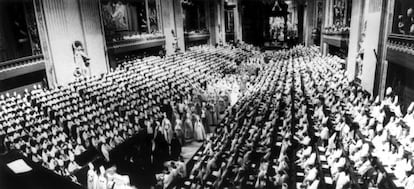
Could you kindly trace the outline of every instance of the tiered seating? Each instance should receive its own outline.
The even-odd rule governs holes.
[[[386,144],[391,144],[394,136],[404,142],[405,147],[400,145],[395,157],[400,164],[398,168],[407,167],[412,170],[411,160],[402,152],[408,152],[404,148],[411,146],[403,136],[409,136],[407,130],[392,119],[385,136],[392,136],[388,143],[384,143],[383,135],[375,135],[373,128],[375,122],[382,124],[387,111],[384,107],[385,102],[397,117],[403,118],[398,106],[392,102],[393,97],[388,97],[382,105],[377,102],[373,109],[377,112],[365,115],[368,109],[363,107],[370,105],[369,96],[363,93],[360,87],[356,87],[348,81],[340,67],[340,60],[335,57],[322,57],[313,49],[298,48],[287,51],[280,51],[269,55],[275,57],[263,70],[255,80],[253,87],[246,94],[234,107],[223,124],[199,153],[192,158],[195,163],[189,176],[181,186],[183,188],[193,188],[197,187],[222,188],[230,187],[247,188],[291,187],[302,188],[360,188],[375,187],[386,188],[393,185],[388,182],[384,181],[387,175],[374,156],[382,151],[377,150],[373,152],[369,140]],[[277,106],[266,110],[266,98],[273,95],[282,96],[281,104],[287,107]],[[405,186],[409,186],[411,179],[408,174],[396,176],[406,181]],[[276,115],[284,122],[272,122],[269,118]],[[266,77],[273,81],[270,86],[262,84]],[[412,108],[404,119],[410,123]],[[274,70],[280,70],[285,79],[279,79],[283,77],[273,73]],[[272,141],[269,146],[261,146],[261,141]],[[368,116],[377,117],[377,121],[368,121]],[[359,120],[362,131],[355,126]],[[381,125],[376,127],[377,131],[385,128]],[[285,87],[285,90],[271,90],[280,87]],[[391,163],[391,167],[398,166]],[[276,170],[270,171],[273,166]],[[262,156],[256,157],[261,152]],[[391,173],[396,171],[389,169]],[[267,117],[268,113],[273,116]]]
[[[329,129],[326,124],[327,119],[320,115],[323,111],[323,103],[326,103],[320,93],[327,90],[325,86],[327,85],[326,80],[321,80],[321,78],[325,77],[338,79],[336,74],[342,77],[344,77],[340,75],[341,71],[336,67],[332,67],[328,64],[324,63],[325,62],[329,63],[329,57],[324,59],[316,59],[310,64],[305,66],[307,70],[312,70],[309,74],[308,78],[305,80],[307,84],[306,88],[309,101],[312,107],[313,112],[310,116],[310,123],[309,131],[316,131],[316,136],[320,137],[320,141],[313,146],[320,164],[319,168],[320,176],[326,185],[326,187],[334,187],[339,188],[350,187],[357,188],[358,186],[355,182],[354,178],[346,172],[353,172],[346,167],[345,168],[346,154],[337,153],[339,157],[332,157],[330,153],[331,151],[326,152],[326,142],[329,136]]]
[[[354,120],[353,124],[358,125],[360,129],[355,134],[355,138],[349,147],[350,153],[350,158],[356,162],[355,166],[359,174],[363,178],[362,183],[365,185],[373,185],[385,188],[410,188],[414,186],[414,178],[412,166],[413,160],[409,154],[413,152],[412,144],[413,118],[412,112],[413,104],[408,107],[405,116],[402,112],[398,101],[398,97],[393,95],[390,88],[387,89],[386,97],[381,103],[378,98],[374,100],[366,95],[362,95],[363,91],[355,87],[350,99],[350,103],[355,107],[350,108],[348,118]]]
[[[292,153],[292,144],[295,131],[295,118],[291,112],[295,112],[293,90],[295,82],[300,82],[299,73],[295,69],[294,62],[286,58],[288,53],[301,50],[310,50],[299,47],[289,52],[281,52],[274,54],[273,63],[264,66],[259,76],[255,78],[253,85],[233,108],[222,127],[212,137],[204,147],[204,150],[195,155],[193,159],[195,163],[188,177],[180,187],[185,188],[207,187],[214,188],[227,188],[231,187],[244,188],[287,188],[291,181],[293,160]]]
[[[118,68],[107,74],[79,80],[67,86],[52,90],[42,91],[38,90],[23,97],[18,96],[6,98],[1,102],[3,107],[1,133],[6,136],[6,143],[13,149],[21,150],[25,155],[62,175],[68,176],[79,167],[75,157],[85,151],[93,149],[99,151],[108,162],[110,158],[109,152],[124,141],[144,129],[148,132],[161,131],[164,125],[162,110],[170,101],[189,97],[191,101],[192,90],[197,89],[214,73],[233,65],[234,60],[240,56],[248,56],[248,53],[238,49],[233,50],[227,47],[210,48],[198,47],[186,53],[162,59],[153,57],[126,62],[122,67]]]
[[[62,87],[57,89],[46,91],[37,90],[32,92],[31,96],[27,96],[28,100],[31,102],[32,106],[36,107],[51,119],[53,123],[57,124],[64,131],[65,135],[71,139],[67,141],[74,147],[78,145],[82,145],[75,151],[75,155],[79,155],[86,150],[82,148],[87,148],[93,144],[88,144],[89,140],[82,135],[83,133],[78,129],[85,124],[87,118],[87,114],[91,112],[88,107],[92,107],[91,101],[86,100],[82,98],[73,88],[69,87]]]
[[[305,71],[307,71],[305,62],[307,60],[299,59],[296,65],[297,65],[296,69],[299,70],[299,73],[296,80],[295,99],[299,102],[297,107],[295,108],[295,112],[297,112],[298,125],[297,126],[298,131],[295,136],[296,139],[302,146],[297,153],[298,160],[296,160],[298,166],[296,175],[298,176],[296,182],[297,188],[316,188],[324,182],[321,176],[321,169],[318,151],[315,144],[315,137],[313,129],[313,122],[310,116],[312,109],[312,105],[310,102],[311,98],[309,95],[309,86],[307,82],[309,82],[309,73]]]
[[[8,98],[2,102],[2,107],[6,108],[2,112],[5,120],[1,129],[2,133],[6,136],[5,141],[8,148],[20,150],[22,153],[35,162],[39,162],[44,166],[62,175],[67,176],[71,175],[69,170],[77,168],[76,163],[73,162],[74,158],[73,150],[77,147],[71,144],[64,130],[64,128],[57,125],[56,121],[52,120],[44,111],[40,110],[40,106],[33,106],[27,98],[23,98],[19,95]]]
[[[389,131],[383,132],[384,128],[382,124],[385,116],[383,105],[380,106],[379,99],[375,102],[358,86],[348,82],[342,74],[336,71],[320,76],[315,74],[316,81],[324,81],[318,84],[320,97],[316,98],[316,105],[314,113],[315,127],[317,134],[321,140],[318,144],[318,148],[321,155],[323,170],[325,175],[325,181],[330,181],[331,175],[337,188],[349,187],[356,188],[366,188],[370,187],[385,188],[393,188],[400,186],[404,186],[395,179],[395,183],[388,179],[394,173],[393,169],[383,169],[382,162],[377,159],[386,160],[383,154],[377,154],[385,151],[381,148],[386,140]],[[395,112],[400,115],[399,108],[394,101],[391,106],[395,108]],[[405,166],[407,170],[411,170],[410,164],[405,164],[401,168]],[[374,115],[378,116],[376,122],[374,118],[368,118]],[[394,178],[405,178],[401,175]],[[374,145],[370,140],[377,142]],[[321,76],[326,79],[321,80]],[[374,134],[377,132],[381,134]]]
[[[179,188],[368,188],[413,188],[414,180],[412,155],[414,134],[414,104],[410,105],[404,115],[397,98],[389,88],[383,101],[374,99],[359,86],[348,81],[337,57],[321,56],[316,48],[307,48],[299,46],[289,50],[261,53],[227,47],[208,48],[204,47],[193,47],[189,52],[163,58],[155,57],[129,60],[110,73],[79,80],[59,89],[44,91],[36,91],[23,97],[17,95],[1,99],[0,132],[9,148],[19,150],[31,159],[62,175],[71,176],[74,171],[88,162],[79,163],[76,157],[90,150],[98,151],[108,163],[115,160],[111,152],[134,136],[143,137],[144,148],[140,150],[141,156],[150,157],[142,161],[146,172],[151,165],[162,169],[164,162],[171,159],[174,150],[173,141],[180,137],[180,143],[193,136],[188,135],[190,129],[200,123],[202,94],[208,82],[222,80],[238,80],[244,77],[243,68],[258,68],[251,77],[240,98],[226,113],[220,124],[187,165],[188,175],[182,162],[167,162],[168,171],[161,178],[165,187],[175,185]],[[236,70],[231,77],[223,73],[229,70]],[[207,136],[201,132],[196,138],[202,140]],[[132,162],[138,160],[130,158]]]

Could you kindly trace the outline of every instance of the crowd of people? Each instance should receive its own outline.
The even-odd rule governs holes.
[[[414,122],[414,103],[404,109],[390,87],[383,98],[375,97],[364,91],[362,87],[348,79],[338,57],[321,55],[316,47],[295,46],[291,49],[264,53],[244,48],[198,46],[184,53],[163,58],[155,57],[129,60],[107,74],[85,78],[52,90],[36,90],[20,95],[0,96],[0,135],[4,139],[6,148],[18,150],[30,159],[62,175],[76,180],[73,173],[84,165],[76,160],[80,155],[91,150],[98,151],[108,163],[115,163],[126,157],[115,157],[112,151],[132,138],[138,142],[127,158],[139,172],[127,179],[103,168],[96,170],[91,164],[88,174],[88,189],[112,187],[116,184],[124,186],[131,184],[145,188],[159,184],[166,188],[307,188],[311,189],[322,188],[414,188],[413,156]],[[182,145],[194,141],[204,141],[202,146],[186,165],[180,156]],[[132,177],[140,177],[140,184],[134,184]],[[254,71],[246,75],[246,68]],[[239,70],[231,74],[226,70]]]
[[[410,105],[404,115],[397,96],[393,96],[392,89],[388,88],[384,99],[375,98],[362,89],[358,84],[348,80],[337,56],[321,56],[317,49],[298,46],[290,50],[266,53],[271,58],[268,64],[264,63],[263,69],[252,83],[253,87],[232,107],[231,113],[226,116],[225,121],[208,139],[200,152],[193,157],[194,164],[190,169],[188,177],[181,183],[180,188],[338,188],[412,188],[414,182],[412,148],[414,125],[414,104]]]
[[[218,112],[215,104],[204,101],[198,91],[206,90],[207,78],[214,78],[217,74],[234,64],[234,60],[244,56],[248,56],[248,52],[238,49],[226,47],[212,47],[203,46],[193,48],[188,52],[164,58],[152,57],[127,61],[116,69],[106,74],[80,79],[68,85],[49,90],[38,89],[24,94],[2,97],[1,126],[0,131],[7,149],[20,151],[32,161],[37,162],[61,175],[70,177],[75,181],[77,180],[73,173],[88,162],[77,162],[77,157],[88,151],[98,151],[107,162],[113,162],[117,157],[113,157],[110,152],[137,134],[140,141],[139,150],[135,151],[136,164],[142,165],[143,172],[150,173],[151,178],[143,179],[151,185],[155,183],[155,173],[164,169],[164,162],[172,160],[176,161],[180,160],[181,146],[194,140],[203,142],[210,131],[209,126],[218,123]]]

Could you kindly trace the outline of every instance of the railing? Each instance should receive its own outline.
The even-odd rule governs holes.
[[[401,35],[397,34],[391,34],[388,36],[387,43],[387,53],[386,58],[390,64],[397,64],[404,67],[409,69],[414,70],[414,66],[413,62],[414,58],[414,36]]]
[[[207,32],[202,32],[198,33],[186,33],[185,32],[184,37],[186,41],[191,41],[206,40],[210,37],[210,34]]]
[[[32,63],[37,62],[43,61],[44,60],[44,56],[41,54],[37,55],[36,55],[24,57],[16,59],[6,61],[2,62],[0,62],[0,71],[1,71],[5,69],[11,68],[19,66],[23,66],[23,65]]]
[[[0,62],[0,80],[3,80],[19,76],[26,74],[31,73],[42,70],[45,70],[45,66],[44,57],[43,55],[35,55],[33,56],[25,57],[7,61],[3,62]]]
[[[107,47],[108,51],[115,54],[119,53],[123,53],[131,51],[149,48],[166,45],[165,44],[165,36],[157,36],[153,37],[145,38],[146,39],[141,38],[125,40],[114,42],[109,43]]]
[[[122,45],[130,43],[134,43],[146,41],[161,40],[165,40],[165,36],[161,35],[155,35],[153,36],[147,36],[139,37],[128,39],[119,39],[115,41],[107,41],[107,45],[108,47],[112,47],[120,45]]]
[[[328,44],[331,45],[341,48],[342,47],[347,47],[349,43],[349,36],[345,35],[330,35],[322,34],[323,42]]]

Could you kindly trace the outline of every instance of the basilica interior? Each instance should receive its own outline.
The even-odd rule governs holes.
[[[407,0],[0,0],[0,189],[7,189],[222,189],[414,189],[414,1]]]

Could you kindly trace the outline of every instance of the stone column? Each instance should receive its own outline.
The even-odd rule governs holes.
[[[175,43],[178,42],[178,47],[182,53],[185,49],[184,38],[184,34],[182,8],[180,0],[161,0],[161,15],[162,19],[163,31],[165,38],[166,42],[165,46],[166,54],[170,55],[175,53],[176,49]],[[174,36],[172,35],[174,31]]]
[[[92,75],[103,73],[107,72],[107,64],[104,46],[104,41],[99,9],[99,0],[41,0],[44,10],[43,10],[48,43],[47,44],[49,55],[50,64],[46,64],[46,69],[49,73],[48,77],[53,77],[50,73],[55,73],[56,83],[58,85],[64,85],[74,80],[75,78],[73,74],[76,66],[75,65],[72,47],[73,42],[76,40],[82,42],[85,51],[91,59],[90,62],[90,71]],[[53,80],[53,78],[48,78],[48,80]]]
[[[307,0],[306,5],[305,17],[304,34],[304,41],[306,46],[310,46],[314,44],[313,42],[312,35],[312,30],[313,30],[315,26],[316,12],[316,1],[314,0]]]
[[[380,33],[378,48],[379,63],[377,65],[374,82],[374,88],[373,95],[378,96],[382,99],[384,97],[386,88],[386,81],[388,69],[388,61],[386,60],[387,48],[387,40],[388,36],[391,32],[394,12],[395,0],[391,0],[389,1],[383,1],[382,6],[381,28]]]
[[[210,27],[211,23],[211,15],[210,4],[211,4],[210,0],[206,0],[205,2],[204,0],[204,12],[206,21],[205,22],[205,26],[208,31],[209,31],[210,35],[210,37],[208,41],[207,42],[208,44],[213,45],[211,42],[211,38],[212,32]]]
[[[234,27],[235,37],[235,41],[240,40],[238,41],[242,41],[242,22],[241,17],[242,19],[241,12],[241,5],[240,0],[235,0],[236,4],[236,7],[234,9]]]
[[[356,58],[358,54],[359,48],[360,35],[361,35],[363,24],[362,26],[361,22],[364,22],[363,17],[364,4],[364,0],[361,0],[357,1],[353,1],[352,3],[351,18],[350,29],[349,44],[348,49],[347,70],[347,75],[352,81],[355,77],[356,63]]]
[[[84,43],[79,14],[74,14],[78,6],[78,1],[66,2],[63,0],[42,0],[43,4],[48,38],[48,43],[50,50],[51,60],[52,64],[47,66],[46,70],[53,69],[56,74],[57,85],[61,85],[66,84],[75,79],[73,75],[75,68],[75,64],[71,45],[73,41],[78,40]]]
[[[370,0],[367,2],[368,8],[368,12],[366,16],[367,20],[367,28],[366,33],[367,33],[364,44],[363,49],[364,47],[364,56],[361,79],[361,84],[364,89],[373,94],[374,90],[375,74],[377,67],[377,58],[374,50],[378,53],[378,49],[382,42],[380,40],[381,32],[381,28],[382,8],[383,0]]]
[[[184,34],[183,21],[183,12],[181,2],[180,0],[173,0],[174,2],[174,14],[175,30],[177,38],[178,44],[179,49],[180,47],[180,52],[184,52],[185,50]]]
[[[305,34],[304,27],[306,22],[305,19],[305,9],[304,0],[298,0],[294,3],[296,3],[297,15],[297,21],[298,39],[299,43],[303,43],[305,41],[304,38],[304,32]]]
[[[109,67],[106,50],[106,43],[104,37],[103,23],[102,23],[100,11],[100,0],[79,0],[80,6],[80,12],[82,25],[85,44],[84,45],[85,50],[91,59],[90,66],[90,70],[92,75],[97,75],[105,73],[109,70]]]
[[[209,11],[209,15],[207,15],[209,18],[209,24],[208,26],[210,35],[209,42],[212,45],[216,45],[214,44],[218,43],[217,36],[217,10],[216,12],[217,7],[216,4],[217,0],[209,0],[209,5],[208,7]]]
[[[325,27],[331,26],[333,23],[333,0],[326,0],[324,3],[324,17],[322,29],[321,33],[322,32],[323,32]],[[322,33],[321,38],[321,46],[322,54],[324,55],[328,54],[329,49],[328,48],[328,44],[324,43],[323,44],[323,39],[324,35]]]
[[[225,43],[225,32],[224,11],[224,0],[211,0],[210,3],[210,44],[215,45],[215,44],[220,42]]]
[[[219,23],[220,27],[219,28],[219,33],[221,42],[224,43],[226,42],[225,33],[225,13],[224,0],[219,0],[218,3],[219,7],[218,8],[219,14],[218,14],[220,22]]]
[[[54,88],[57,84],[57,80],[55,70],[53,65],[53,61],[51,55],[51,49],[49,48],[47,31],[46,24],[43,7],[41,0],[34,0],[34,7],[39,36],[40,41],[42,50],[42,53],[44,57],[45,65],[46,69],[45,70],[49,89],[50,88]]]
[[[175,40],[173,35],[172,32],[176,33],[175,28],[174,18],[174,14],[173,10],[174,10],[173,0],[171,0],[163,1],[165,0],[161,1],[161,15],[162,19],[163,31],[165,38],[166,41],[165,45],[166,55],[170,55],[175,53],[175,49],[174,44]]]

